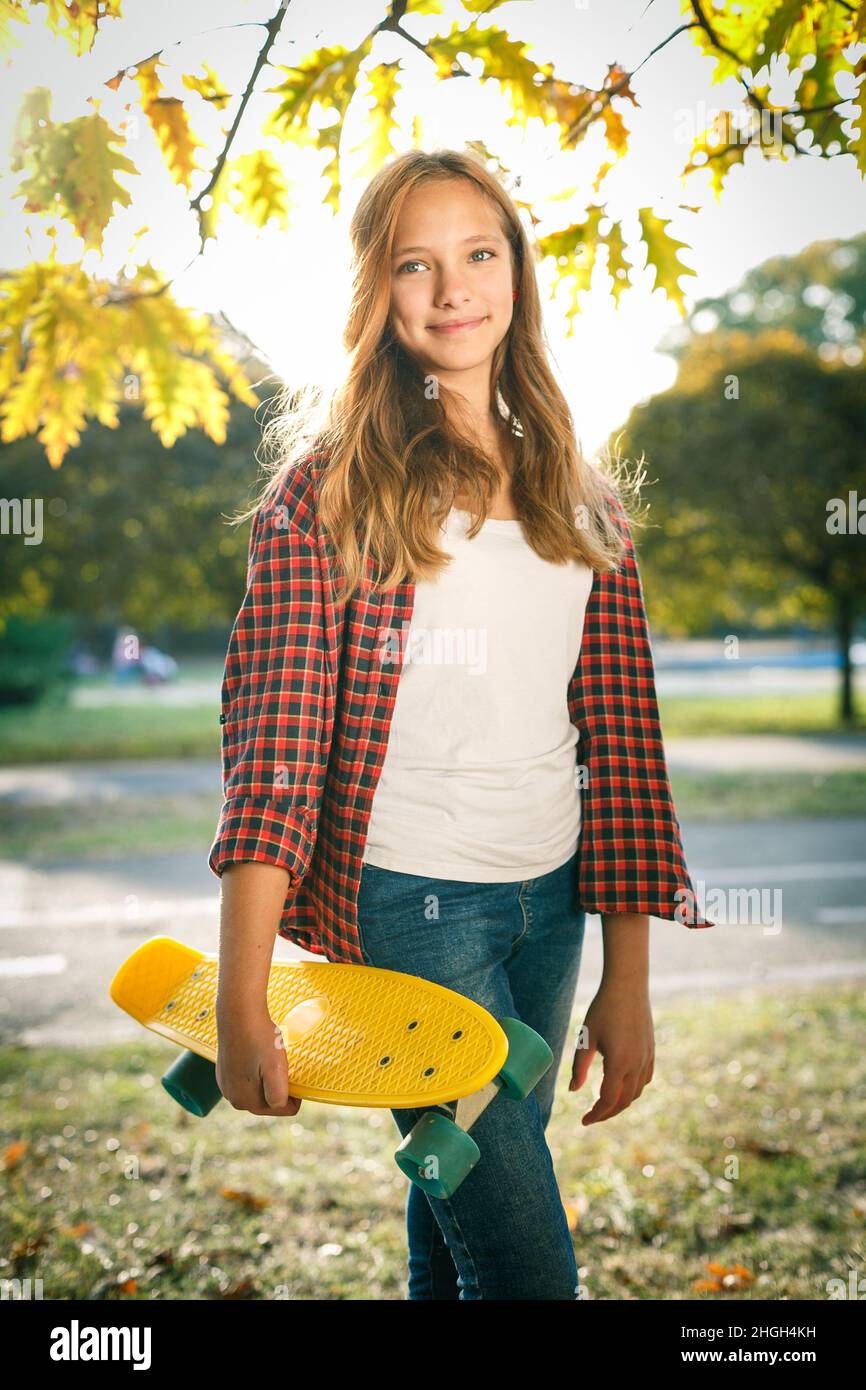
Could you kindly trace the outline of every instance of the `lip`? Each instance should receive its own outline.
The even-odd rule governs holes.
[[[459,321],[452,321],[439,325],[433,325],[429,326],[431,331],[447,334],[470,330],[475,328],[485,321],[485,316]]]

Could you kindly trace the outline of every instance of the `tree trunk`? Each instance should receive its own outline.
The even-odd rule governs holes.
[[[841,592],[837,599],[837,633],[842,662],[842,673],[839,710],[841,723],[851,724],[854,718],[852,664],[850,651],[853,634],[853,605],[851,592]]]

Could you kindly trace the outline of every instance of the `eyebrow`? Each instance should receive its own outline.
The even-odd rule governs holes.
[[[484,233],[482,234],[476,234],[465,238],[461,244],[468,244],[472,242],[483,241],[496,241],[501,242],[505,239],[498,233]],[[431,248],[423,246],[414,245],[401,248],[392,252],[393,258],[407,254],[410,252],[428,252]]]

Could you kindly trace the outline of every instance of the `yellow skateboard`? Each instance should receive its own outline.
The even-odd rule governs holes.
[[[496,1019],[473,1000],[424,978],[365,965],[277,960],[271,964],[266,1004],[287,1052],[289,1094],[304,1099],[349,1106],[404,1108],[441,1107],[423,1114],[394,1154],[401,1171],[431,1196],[449,1197],[477,1163],[481,1153],[468,1131],[501,1089],[510,1100],[525,1100],[552,1063],[553,1055],[545,1040],[517,1018]],[[193,1115],[206,1116],[222,1097],[216,1079],[217,1035],[215,1015],[219,960],[164,935],[143,943],[118,969],[109,988],[113,1001],[146,1027],[186,1048],[161,1080],[166,1091]]]

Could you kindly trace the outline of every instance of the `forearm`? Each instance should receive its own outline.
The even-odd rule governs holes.
[[[608,914],[602,916],[603,949],[604,955],[602,983],[648,987],[649,971],[649,914]]]
[[[221,876],[221,895],[219,969],[217,1014],[253,1013],[264,1007],[276,934],[289,885],[289,871],[277,865],[256,861],[244,861],[228,865]]]

